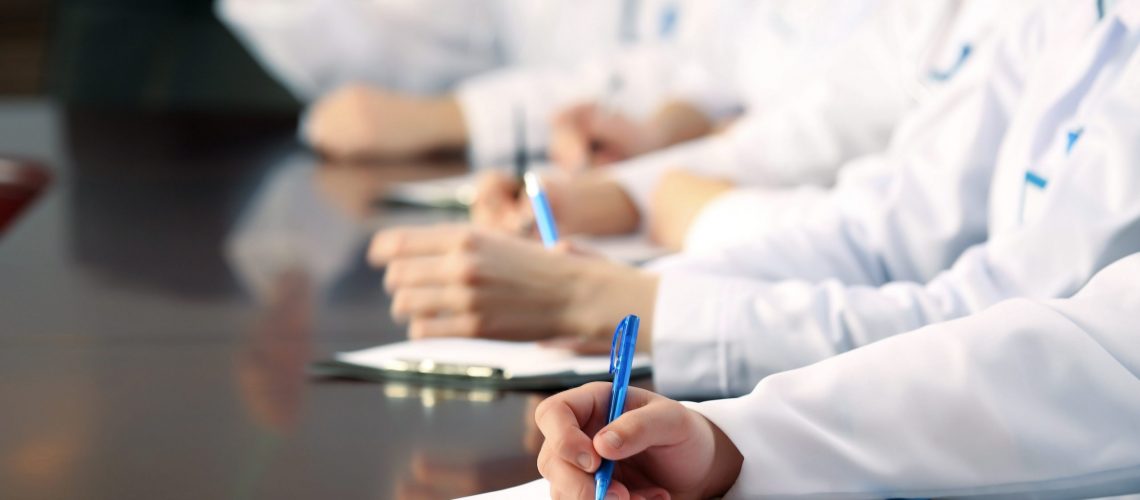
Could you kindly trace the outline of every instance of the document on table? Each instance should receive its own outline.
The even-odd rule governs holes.
[[[573,387],[593,380],[609,380],[609,355],[583,356],[564,348],[545,346],[535,342],[518,342],[455,338],[436,338],[399,342],[355,351],[336,353],[334,360],[314,364],[313,371],[317,374],[373,380],[398,379],[414,379],[445,384],[478,385],[508,388],[528,388],[557,389]],[[637,354],[633,361],[634,376],[647,375],[650,369],[650,357],[646,354]]]
[[[524,500],[549,499],[549,482],[545,479],[540,479],[517,486],[501,490],[476,495],[462,498],[455,500]]]
[[[433,208],[449,208],[468,207],[474,198],[477,177],[475,173],[422,181],[396,183],[389,187],[384,196],[386,202]]]
[[[572,241],[586,251],[595,252],[612,260],[633,265],[639,265],[668,254],[668,250],[653,243],[643,234],[598,237],[590,236],[574,236]]]

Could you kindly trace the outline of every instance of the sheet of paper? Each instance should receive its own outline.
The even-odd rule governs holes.
[[[613,260],[635,265],[642,264],[668,254],[668,250],[653,243],[646,236],[639,234],[630,235],[599,237],[576,236],[573,240],[576,245],[585,250],[595,252]]]
[[[455,500],[534,500],[549,499],[549,482],[545,479],[541,479],[510,488],[457,499]]]
[[[473,173],[462,175],[422,181],[397,183],[390,186],[385,194],[385,200],[418,206],[435,207],[469,206],[475,194],[475,184],[477,180],[477,175]]]
[[[339,353],[335,357],[341,361],[374,368],[384,367],[389,360],[431,360],[437,363],[495,367],[501,368],[507,377],[527,377],[569,372],[584,374],[607,373],[609,368],[609,356],[580,356],[567,349],[548,347],[532,342],[514,342],[479,339],[437,338],[394,343],[356,351]],[[634,357],[633,367],[638,368],[650,365],[650,357],[645,354],[639,354]]]

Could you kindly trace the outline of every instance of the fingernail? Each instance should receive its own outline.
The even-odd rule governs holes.
[[[607,492],[605,496],[605,500],[618,500],[618,495],[611,491]]]
[[[601,437],[608,445],[614,449],[620,449],[623,444],[623,440],[616,432],[610,431],[603,432]]]
[[[585,471],[589,472],[592,464],[592,459],[590,455],[586,453],[578,454],[577,461],[578,465]]]

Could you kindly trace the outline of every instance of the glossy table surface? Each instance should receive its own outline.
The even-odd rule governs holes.
[[[0,234],[0,499],[112,498],[116,499],[295,498],[447,498],[514,485],[536,477],[534,454],[538,440],[529,421],[538,394],[446,391],[414,386],[311,379],[305,372],[307,363],[335,352],[402,339],[404,329],[389,319],[379,273],[363,263],[368,235],[378,226],[455,218],[451,215],[377,210],[373,201],[388,181],[460,172],[461,165],[322,165],[294,142],[292,117],[257,117],[216,114],[127,114],[63,109],[43,101],[0,101],[0,155],[39,159],[52,172],[52,184]]]

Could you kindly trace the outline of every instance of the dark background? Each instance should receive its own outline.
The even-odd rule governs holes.
[[[0,0],[0,96],[49,96],[66,105],[148,110],[258,110],[291,111],[297,109],[298,103],[258,65],[213,14],[213,0]]]

